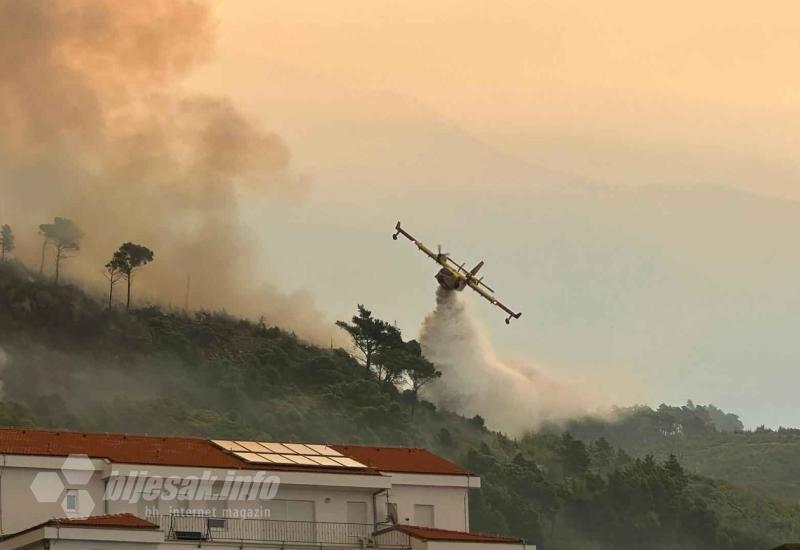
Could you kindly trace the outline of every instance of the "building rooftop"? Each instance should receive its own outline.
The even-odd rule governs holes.
[[[117,434],[88,433],[29,429],[0,429],[0,454],[51,456],[87,455],[92,458],[107,459],[115,463],[233,469],[262,469],[284,471],[307,471],[337,473],[379,475],[379,471],[425,474],[470,475],[468,471],[426,450],[413,448],[337,445],[329,445],[333,449],[366,467],[346,467],[300,464],[279,464],[255,463],[242,458],[207,439],[187,437],[165,437]]]
[[[120,514],[92,516],[81,518],[57,518],[51,520],[42,525],[58,525],[62,526],[67,525],[71,526],[94,527],[112,527],[129,528],[158,529],[158,525],[129,513]]]
[[[378,532],[377,534],[386,533],[392,531],[396,531],[404,533],[414,538],[425,541],[446,541],[469,542],[496,543],[523,543],[522,538],[457,531],[428,527],[422,527],[410,525],[398,524]]]
[[[386,472],[435,474],[450,475],[473,475],[469,471],[447,460],[424,449],[415,448],[341,445],[330,445],[336,450],[355,459],[368,466]]]
[[[113,529],[155,530],[160,529],[158,525],[129,513],[108,515],[92,516],[81,518],[54,518],[25,529],[22,531],[0,536],[0,542],[4,542],[37,530],[47,527],[83,527]]]

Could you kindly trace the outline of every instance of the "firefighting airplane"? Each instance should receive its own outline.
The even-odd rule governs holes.
[[[415,244],[419,249],[442,267],[435,277],[443,289],[461,291],[468,286],[492,304],[498,307],[509,315],[504,321],[509,325],[512,318],[517,319],[521,316],[521,312],[516,313],[496,299],[493,294],[495,291],[482,282],[483,278],[476,278],[477,274],[484,264],[482,260],[470,270],[464,269],[464,262],[460,265],[451,259],[448,253],[443,253],[440,246],[436,254],[403,229],[399,220],[395,226],[394,241],[401,234]]]

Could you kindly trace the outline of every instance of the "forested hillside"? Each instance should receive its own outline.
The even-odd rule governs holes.
[[[725,413],[715,407],[695,405],[690,401],[682,407],[661,406],[655,410],[648,407],[636,407],[619,409],[613,422],[590,418],[570,422],[565,429],[586,443],[602,437],[638,457],[651,455],[662,460],[674,454],[689,471],[754,488],[794,503],[800,503],[800,430],[788,428],[774,430],[761,427],[751,431],[746,430],[736,415]],[[565,427],[556,427],[551,430],[559,433]]]
[[[313,347],[281,329],[219,313],[167,311],[154,307],[136,310],[108,309],[103,298],[96,298],[71,285],[55,286],[16,262],[0,262],[0,424],[86,430],[325,442],[389,444],[427,447],[481,474],[484,487],[472,495],[470,512],[473,530],[517,534],[544,550],[629,549],[766,549],[800,536],[800,508],[730,484],[688,473],[677,458],[633,458],[601,437],[590,438],[585,431],[573,436],[551,429],[515,440],[486,429],[481,418],[464,418],[415,399],[411,391],[352,358],[345,350]]]

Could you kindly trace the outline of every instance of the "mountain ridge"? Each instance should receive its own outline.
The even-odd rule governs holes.
[[[713,548],[742,550],[775,546],[800,531],[800,507],[751,491],[687,472],[673,456],[659,462],[648,456],[638,459],[600,439],[587,444],[566,433],[533,433],[517,441],[487,429],[481,417],[465,418],[421,400],[413,410],[410,392],[380,382],[344,350],[317,348],[278,328],[216,312],[165,311],[153,306],[127,312],[111,308],[72,285],[56,286],[15,262],[0,263],[0,346],[7,358],[0,374],[4,389],[0,403],[0,425],[172,435],[381,444],[424,447],[482,476],[483,488],[471,494],[471,526],[478,531],[521,536],[545,550],[654,548],[667,550]]]

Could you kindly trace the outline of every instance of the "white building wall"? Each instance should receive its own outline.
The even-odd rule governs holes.
[[[414,514],[414,505],[432,505],[434,512],[433,527],[461,531],[469,531],[469,510],[468,495],[469,489],[480,487],[479,478],[472,476],[457,476],[422,474],[390,473],[392,486],[388,491],[380,494],[377,500],[377,513],[380,522],[386,521],[388,516],[387,503],[393,503],[397,506],[397,523],[415,525],[419,523]]]
[[[313,515],[309,518],[274,516],[274,502],[255,499],[233,497],[225,500],[192,500],[188,501],[168,500],[149,500],[142,496],[135,504],[128,501],[110,501],[107,506],[107,514],[131,513],[143,517],[154,513],[169,514],[188,510],[192,513],[204,513],[211,516],[284,520],[307,520],[319,522],[347,523],[347,502],[363,502],[367,509],[366,523],[372,524],[374,516],[373,507],[373,494],[377,490],[370,488],[352,488],[317,486],[297,486],[281,484],[273,500],[280,501],[300,501],[313,503]]]
[[[433,505],[434,527],[465,531],[469,530],[468,488],[477,486],[478,481],[475,477],[414,474],[387,474],[383,476],[343,475],[294,472],[276,473],[284,482],[279,487],[276,498],[281,500],[313,502],[313,520],[318,522],[347,523],[347,502],[362,502],[366,505],[367,523],[382,522],[387,519],[386,502],[396,503],[399,523],[415,524],[414,505]],[[39,502],[31,490],[36,475],[43,471],[58,475],[66,487],[81,490],[82,512],[94,515],[128,513],[143,517],[146,511],[168,513],[171,507],[207,508],[208,502],[147,502],[107,501],[103,499],[109,474],[113,471],[136,468],[111,464],[101,460],[92,460],[96,470],[85,484],[70,484],[60,471],[65,458],[57,457],[0,456],[0,513],[2,534],[15,533],[53,518],[67,516],[63,506],[63,491],[58,495],[55,502]],[[195,468],[153,467],[148,469],[152,475],[199,476],[204,470]],[[211,506],[229,510],[240,510],[254,507],[252,501],[212,502]],[[221,469],[219,479],[224,478],[225,471]],[[89,498],[95,507],[87,508]]]
[[[468,508],[468,496],[466,488],[450,487],[435,487],[408,485],[393,485],[382,501],[396,503],[398,515],[398,523],[416,525],[419,521],[414,517],[414,505],[432,505],[434,518],[433,527],[454,530],[469,531]]]
[[[39,502],[31,489],[37,474],[43,471],[58,475],[58,471],[49,469],[7,467],[3,468],[0,480],[0,501],[2,520],[2,534],[15,533],[54,518],[68,516],[63,507],[64,492],[60,491],[55,496],[56,502]],[[67,482],[65,489],[75,489],[79,491],[79,502],[82,513],[103,514],[103,503],[104,483],[101,472],[95,472],[87,484],[71,484]],[[97,505],[92,510],[91,506],[93,503]],[[58,477],[64,481],[63,477]]]

